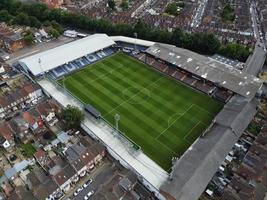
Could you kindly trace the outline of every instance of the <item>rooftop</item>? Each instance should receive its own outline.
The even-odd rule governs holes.
[[[162,60],[166,61],[195,75],[203,78],[214,83],[215,84],[232,91],[245,97],[249,99],[253,98],[262,85],[262,82],[259,78],[236,69],[227,64],[221,63],[211,58],[207,57],[201,55],[188,50],[169,45],[165,45],[156,43],[156,44],[147,49],[146,52],[151,55]]]
[[[114,41],[105,34],[96,34],[89,36],[79,40],[69,43],[63,45],[43,52],[21,59],[19,62],[22,66],[27,68],[31,71],[33,75],[38,75],[48,71],[64,64],[86,55],[97,51],[115,44]]]

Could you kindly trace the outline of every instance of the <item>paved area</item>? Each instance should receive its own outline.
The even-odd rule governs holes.
[[[100,173],[96,175],[96,176],[92,178],[93,182],[87,187],[82,190],[76,197],[73,197],[70,199],[75,200],[79,200],[84,199],[84,196],[90,191],[94,190],[96,192],[100,190],[101,190],[102,183],[103,184],[108,180],[109,180],[113,177],[116,170],[116,167],[114,166],[106,165],[105,168],[102,168]]]
[[[7,62],[8,64],[12,64],[16,62],[20,59],[37,53],[62,45],[70,42],[74,40],[74,39],[62,36],[57,39],[47,42],[37,43],[31,46],[27,47],[24,48],[18,51],[11,54],[10,53],[10,58]]]
[[[94,168],[91,173],[85,176],[73,187],[69,190],[67,194],[63,199],[67,199],[69,198],[77,200],[82,199],[83,199],[86,194],[90,191],[92,190],[96,190],[96,189],[101,183],[102,182],[108,178],[106,177],[112,176],[113,172],[112,164],[109,160],[105,159],[101,162],[101,163]],[[88,187],[84,189],[75,197],[73,195],[76,190],[80,187],[83,186],[84,183],[90,179],[94,180],[93,181]]]

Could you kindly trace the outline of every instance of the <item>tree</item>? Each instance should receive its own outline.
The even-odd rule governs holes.
[[[49,32],[49,35],[53,36],[52,37],[57,39],[60,35],[60,34],[56,29],[52,28],[51,29]]]
[[[29,24],[28,25],[32,27],[40,28],[41,27],[41,23],[40,22],[37,18],[33,16],[29,16],[28,21],[29,19]]]
[[[108,3],[109,8],[113,10],[115,10],[115,7],[116,5],[114,0],[109,0]]]
[[[171,15],[175,15],[174,16],[178,15],[178,10],[177,12],[178,8],[177,5],[174,1],[173,3],[169,3],[166,8],[165,11],[167,13]]]
[[[0,22],[9,22],[12,18],[12,14],[11,16],[7,10],[1,10],[0,13]]]
[[[124,10],[127,10],[129,6],[128,0],[122,0],[121,5],[120,3],[120,7]]]
[[[18,12],[18,16],[17,14],[13,21],[14,24],[24,25],[29,26],[30,24],[29,16],[25,13],[21,12],[19,14]]]
[[[63,110],[62,114],[62,118],[66,121],[67,126],[70,128],[78,128],[80,124],[84,118],[84,114],[79,108],[74,106],[69,105]]]
[[[54,20],[52,21],[51,22],[51,26],[60,34],[61,34],[65,31],[64,30],[61,25]]]
[[[29,45],[33,44],[34,38],[35,37],[31,34],[28,34],[24,36],[24,40],[27,45]]]
[[[250,53],[249,48],[246,47],[242,45],[235,43],[228,43],[220,48],[219,53],[225,56],[230,58],[239,60],[240,61],[245,62],[247,59]]]

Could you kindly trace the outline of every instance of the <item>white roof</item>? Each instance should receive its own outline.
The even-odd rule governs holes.
[[[113,40],[105,34],[95,34],[63,45],[43,52],[24,58],[19,61],[22,65],[26,67],[31,71],[33,75],[37,75],[55,68],[59,66],[69,62],[86,55],[97,51],[115,44]]]
[[[114,42],[118,42],[118,41],[122,42],[126,42],[127,43],[140,45],[149,47],[155,44],[156,43],[151,41],[139,39],[129,37],[121,36],[111,36],[111,38]]]

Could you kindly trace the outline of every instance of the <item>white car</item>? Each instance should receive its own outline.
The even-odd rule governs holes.
[[[83,187],[79,187],[74,193],[74,196],[77,196],[83,189]]]
[[[84,200],[87,200],[94,194],[94,190],[93,190],[89,192],[88,191],[87,195],[84,196]]]
[[[83,184],[83,188],[89,187],[88,186],[92,183],[92,179],[90,179]]]

